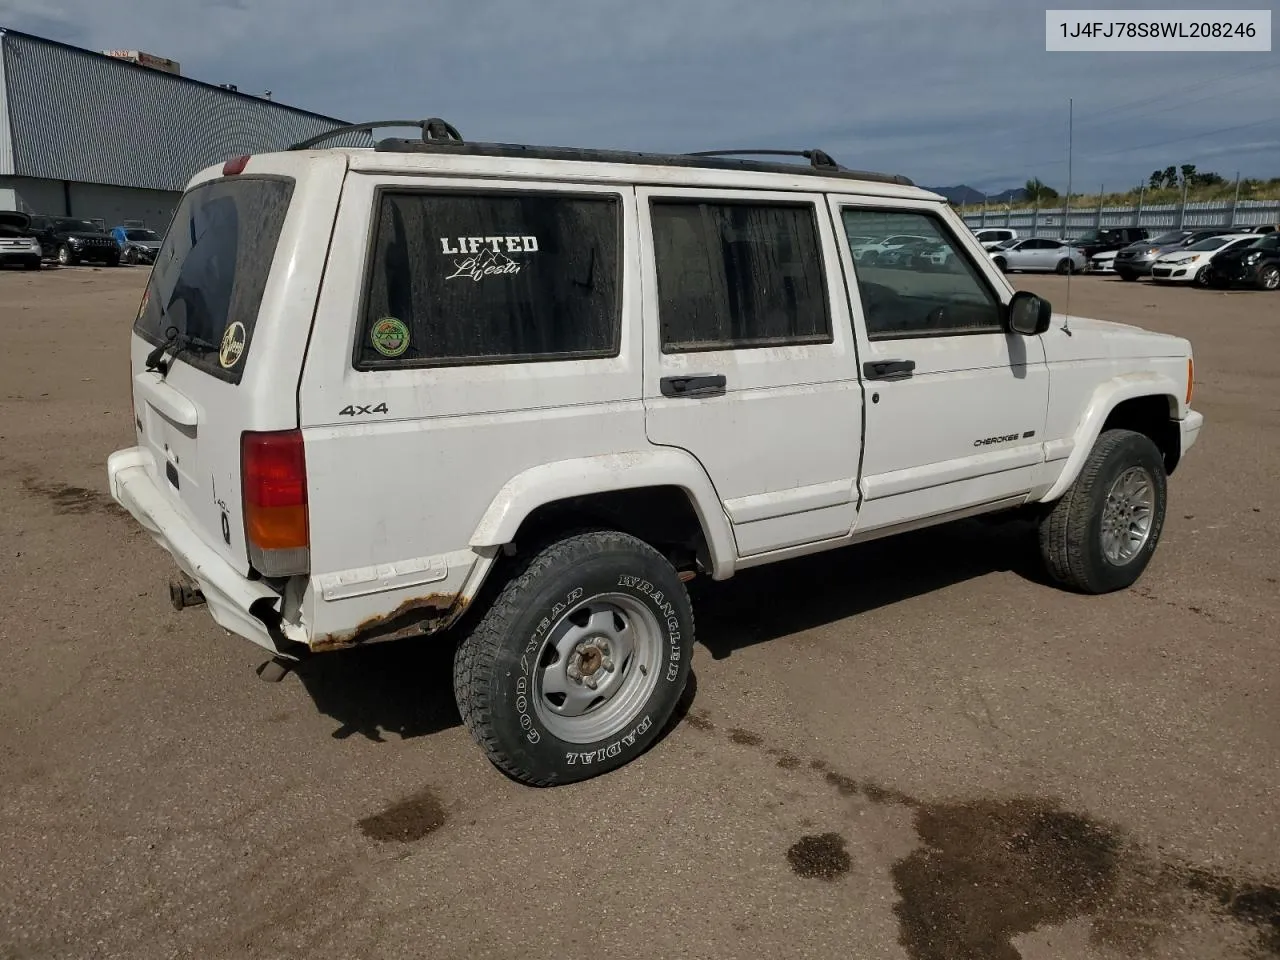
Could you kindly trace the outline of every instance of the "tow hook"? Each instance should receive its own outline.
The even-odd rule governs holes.
[[[180,611],[187,607],[203,605],[206,599],[198,585],[189,578],[183,576],[169,581],[169,592],[171,603],[176,610]]]

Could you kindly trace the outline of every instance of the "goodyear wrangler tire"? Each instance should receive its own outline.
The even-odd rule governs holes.
[[[515,779],[538,787],[581,781],[621,767],[650,747],[674,712],[688,680],[694,633],[692,610],[686,590],[673,566],[653,548],[634,537],[613,531],[587,531],[550,543],[516,571],[459,647],[454,660],[454,689],[463,722],[494,765]]]
[[[1041,522],[1039,531],[1041,552],[1050,576],[1061,585],[1085,593],[1097,594],[1128,588],[1143,574],[1160,540],[1166,512],[1167,478],[1163,456],[1152,439],[1141,433],[1123,429],[1104,430],[1088,455],[1076,479]]]

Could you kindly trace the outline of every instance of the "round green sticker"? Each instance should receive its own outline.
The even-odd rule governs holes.
[[[385,357],[392,358],[402,355],[409,348],[410,336],[408,328],[402,321],[396,318],[387,317],[379,319],[373,324],[370,334],[371,341],[374,348]]]

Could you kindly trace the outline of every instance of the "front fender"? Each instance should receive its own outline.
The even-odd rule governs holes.
[[[650,487],[669,486],[681,488],[689,497],[705,536],[710,556],[713,580],[725,579],[732,575],[736,551],[730,523],[703,466],[687,452],[673,448],[659,447],[646,450],[566,460],[532,467],[509,480],[488,506],[469,543],[473,548],[496,547],[513,541],[522,522],[536,509],[547,504],[572,497]]]
[[[1064,450],[1069,451],[1063,468],[1051,487],[1040,498],[1040,502],[1049,502],[1060,498],[1075,480],[1098,437],[1109,414],[1123,401],[1142,397],[1161,396],[1170,401],[1170,419],[1180,420],[1186,416],[1185,387],[1163,373],[1143,372],[1122,375],[1101,384],[1094,390],[1072,435],[1064,439],[1046,443],[1046,460],[1058,459]]]

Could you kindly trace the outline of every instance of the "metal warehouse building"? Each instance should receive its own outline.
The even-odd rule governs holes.
[[[114,56],[108,56],[0,27],[0,209],[104,221],[107,227],[133,220],[160,231],[167,226],[185,183],[199,169],[237,155],[277,149],[343,124],[337,120]],[[368,134],[356,133],[334,139],[334,145],[372,143]]]

